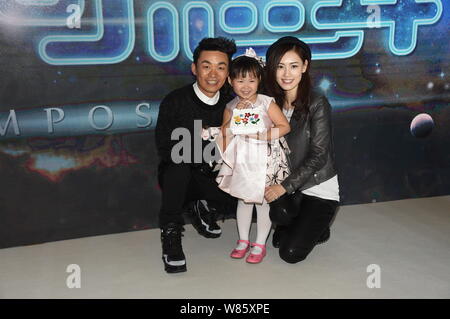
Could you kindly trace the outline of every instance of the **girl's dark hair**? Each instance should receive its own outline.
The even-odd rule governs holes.
[[[302,78],[298,86],[296,98],[293,102],[294,108],[293,117],[298,121],[303,113],[305,116],[309,111],[309,106],[311,91],[311,81],[309,71],[311,62],[305,50],[299,45],[288,43],[283,43],[273,47],[270,51],[270,55],[267,57],[265,73],[265,90],[268,95],[273,97],[280,108],[283,108],[286,101],[285,93],[278,84],[276,80],[276,76],[278,65],[284,55],[289,51],[293,50],[298,54],[304,63],[308,60],[308,65],[306,71],[302,74]]]
[[[264,73],[263,68],[260,64],[255,58],[246,56],[239,56],[232,61],[231,64],[229,75],[232,80],[240,76],[244,77],[248,74],[253,74],[256,78],[262,79],[263,73]]]
[[[232,80],[238,77],[245,77],[249,74],[254,75],[259,81],[260,86],[263,82],[264,70],[262,66],[259,61],[252,57],[244,56],[240,56],[236,58],[231,62],[229,76],[231,80]]]

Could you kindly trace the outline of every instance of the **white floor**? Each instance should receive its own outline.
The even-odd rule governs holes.
[[[268,255],[262,264],[254,265],[248,264],[243,260],[233,260],[227,256],[235,243],[237,234],[234,219],[219,223],[224,230],[220,239],[206,239],[198,235],[191,226],[187,224],[183,244],[188,260],[188,272],[178,274],[167,275],[162,268],[159,229],[77,239],[30,246],[5,249],[0,249],[0,298],[229,298],[450,298],[450,196],[436,197],[341,207],[333,226],[330,241],[323,245],[317,246],[306,260],[301,263],[293,265],[283,262],[278,256],[278,251],[268,244]],[[81,271],[81,288],[68,289],[66,281],[73,274],[65,271],[70,264],[79,264]],[[368,288],[367,281],[374,283],[376,271],[366,269],[373,264],[380,266],[380,288]]]

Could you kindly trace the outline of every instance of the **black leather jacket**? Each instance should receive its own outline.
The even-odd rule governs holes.
[[[288,194],[303,190],[319,184],[331,178],[337,174],[335,166],[332,132],[331,115],[332,109],[326,97],[316,93],[311,94],[309,113],[306,115],[302,115],[298,122],[292,117],[290,121],[291,131],[285,137],[291,151],[288,157],[291,173],[281,184],[286,190]]]

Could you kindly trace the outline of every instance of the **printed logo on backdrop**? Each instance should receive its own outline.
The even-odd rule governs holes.
[[[192,60],[192,51],[203,37],[226,36],[235,39],[240,55],[248,47],[253,47],[259,56],[264,56],[268,46],[281,36],[288,35],[297,36],[311,46],[313,60],[330,60],[351,58],[361,51],[368,31],[375,32],[380,47],[384,46],[386,53],[400,57],[410,55],[420,42],[418,31],[421,27],[436,24],[443,14],[442,0],[366,0],[282,1],[180,1],[157,1],[143,0],[138,3],[143,9],[136,10],[137,4],[130,0],[107,1],[103,0],[5,0],[0,2],[0,23],[30,32],[30,47],[35,43],[35,54],[45,64],[62,67],[118,64],[127,59],[137,48],[146,55],[150,63],[162,65],[172,64],[174,60],[189,64]],[[60,137],[146,131],[154,128],[159,108],[159,101],[104,101],[100,105],[84,104],[78,105],[44,106],[28,110],[9,106],[9,111],[0,112],[0,140],[34,137]],[[331,84],[325,78],[319,87],[326,91]],[[135,57],[138,64],[141,58]]]
[[[313,59],[345,59],[353,56],[361,50],[367,29],[378,28],[380,46],[387,39],[387,51],[399,56],[411,54],[419,41],[417,37],[419,27],[435,24],[443,14],[442,0],[331,0],[302,2],[282,1],[217,1],[217,6],[205,1],[142,1],[145,13],[135,12],[133,0],[119,0],[115,1],[95,0],[88,2],[84,0],[3,0],[0,5],[0,16],[4,23],[24,27],[56,27],[56,31],[41,28],[37,53],[42,60],[51,65],[87,65],[120,63],[126,59],[137,45],[145,47],[147,53],[157,62],[168,63],[180,56],[192,60],[192,52],[201,38],[223,35],[234,37],[240,51],[251,45],[261,57],[267,48],[281,35],[293,33],[313,47]],[[313,36],[303,36],[306,20],[310,21],[317,34]],[[136,42],[136,25],[143,26],[146,33],[141,44]],[[306,10],[306,3],[313,5]]]

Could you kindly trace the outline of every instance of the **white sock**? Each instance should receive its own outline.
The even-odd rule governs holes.
[[[242,242],[241,241],[235,249],[238,250],[245,250],[247,248],[248,244]]]
[[[253,206],[256,205],[257,213],[257,234],[256,243],[263,245],[265,245],[268,236],[272,225],[269,215],[270,206],[265,200],[261,205],[255,204],[247,204],[240,200],[239,199],[237,207],[237,223],[240,240],[249,240],[249,234],[252,220]],[[257,254],[261,254],[263,249],[255,245],[252,249],[252,253]],[[238,250],[246,249],[247,245],[241,242],[236,248]]]
[[[239,236],[239,240],[249,240],[249,235],[252,218],[253,206],[255,204],[247,204],[242,200],[238,200],[237,210],[236,217]],[[246,243],[239,243],[236,249],[240,250],[246,248]]]
[[[253,246],[251,250],[252,255],[253,254],[256,254],[257,255],[262,253],[262,248],[261,248],[257,246]]]
[[[268,236],[270,232],[272,223],[271,222],[269,214],[270,208],[269,204],[264,200],[262,204],[263,205],[256,205],[257,213],[257,234],[256,243],[260,244],[261,245],[265,245]],[[263,250],[261,248],[255,246],[254,249],[258,249],[259,253]]]

